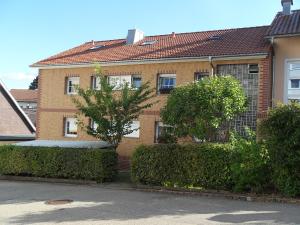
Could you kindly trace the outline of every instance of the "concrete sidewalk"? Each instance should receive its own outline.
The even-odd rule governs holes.
[[[180,225],[189,224],[242,224],[246,223],[255,224],[300,224],[300,209],[299,205],[295,205],[274,203],[268,203],[246,202],[196,196],[176,195],[161,193],[153,193],[134,191],[103,188],[99,186],[57,184],[41,183],[0,181],[0,224],[74,224],[103,225],[120,224],[155,225],[176,224]],[[63,205],[48,205],[44,202],[52,199],[70,199],[75,201],[71,203]]]

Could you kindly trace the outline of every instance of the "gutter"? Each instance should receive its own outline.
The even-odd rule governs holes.
[[[0,135],[0,142],[3,141],[26,141],[35,140],[36,136],[34,135]]]
[[[101,62],[102,61],[90,63],[92,62],[69,64],[50,64],[46,65],[42,64],[34,64],[29,67],[43,69],[66,68],[76,68],[89,67],[93,67],[98,64],[99,64],[104,67],[107,66],[124,65],[128,65],[151,64],[163,63],[184,62],[206,62],[210,60],[209,58],[212,57],[216,60],[224,61],[233,60],[241,60],[258,59],[262,59],[267,57],[269,55],[266,53],[258,53],[254,54],[250,54],[232,55],[214,56],[192,57],[171,58],[159,59],[134,60],[121,61]]]

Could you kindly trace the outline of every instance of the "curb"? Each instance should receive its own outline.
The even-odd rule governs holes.
[[[290,204],[300,204],[300,198],[290,198],[284,197],[277,195],[264,195],[242,194],[237,194],[226,191],[206,190],[189,190],[181,188],[169,188],[157,186],[151,186],[138,184],[118,183],[97,183],[96,181],[86,180],[61,179],[53,178],[28,177],[18,176],[14,176],[0,175],[0,180],[13,181],[39,182],[59,184],[87,185],[94,187],[99,187],[107,189],[120,190],[136,191],[151,192],[173,194],[179,195],[194,196],[199,196],[217,198],[223,198],[231,200],[235,200],[251,202],[266,202]]]

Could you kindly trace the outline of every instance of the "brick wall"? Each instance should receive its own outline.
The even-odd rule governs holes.
[[[63,118],[66,116],[71,116],[75,115],[76,111],[70,97],[63,92],[65,88],[64,84],[66,76],[74,74],[80,76],[80,86],[86,88],[90,86],[90,76],[95,73],[93,68],[76,68],[72,69],[44,69],[40,70],[39,79],[39,99],[37,120],[38,138],[43,139],[72,140],[95,140],[83,131],[79,131],[77,138],[67,138],[63,136]],[[142,76],[143,82],[149,81],[152,87],[156,87],[157,81],[157,74],[162,73],[176,73],[176,80],[177,86],[186,84],[194,80],[194,73],[198,71],[211,71],[211,67],[209,62],[188,62],[186,63],[150,64],[138,65],[118,66],[102,67],[104,74],[108,75],[115,75],[138,74]],[[157,95],[154,100],[159,100],[159,103],[144,112],[139,118],[141,129],[139,138],[124,138],[118,149],[119,154],[124,157],[130,156],[137,145],[142,144],[151,144],[154,142],[155,126],[155,121],[159,121],[159,110],[166,103],[167,95]],[[252,59],[254,60],[226,61],[222,61],[214,62],[215,65],[228,64],[260,64],[263,74],[267,73],[265,60]],[[266,80],[267,75],[260,78],[260,87],[265,91]],[[264,99],[260,99],[258,103],[266,108]]]

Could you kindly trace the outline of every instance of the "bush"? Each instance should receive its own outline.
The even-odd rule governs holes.
[[[204,78],[203,80],[183,86],[175,88],[168,97],[167,102],[163,109],[161,111],[162,122],[174,127],[174,134],[178,137],[195,137],[198,139],[208,141],[216,141],[218,138],[218,130],[237,115],[243,112],[247,109],[247,100],[243,88],[238,80],[231,76],[213,76],[215,77]]]
[[[57,178],[83,179],[90,180],[97,180],[98,182],[111,181],[115,176],[117,172],[117,154],[114,150],[92,149],[77,149],[53,147],[24,147],[8,145],[4,146],[0,146],[0,174],[7,175],[20,175],[40,177]]]
[[[268,113],[268,118],[261,123],[261,127],[262,135],[266,141],[269,153],[271,166],[272,166],[272,173],[275,186],[284,194],[290,196],[300,196],[300,105],[297,103],[293,103],[288,105],[282,105],[272,110]]]
[[[263,143],[259,143],[256,141],[256,137],[255,133],[248,130],[247,134],[248,133],[247,137],[242,137],[236,134],[231,134],[231,142],[233,149],[233,158],[231,168],[231,173],[233,184],[233,190],[239,192],[262,192],[266,190],[271,187],[271,183],[270,176],[271,174],[269,162],[268,153]]]
[[[231,155],[230,146],[225,144],[212,144],[190,145],[164,144],[157,144],[159,145],[145,146],[141,146],[137,148],[132,158],[131,172],[132,180],[139,183],[156,185],[185,187],[194,186],[215,189],[227,189],[231,187],[230,171]]]

